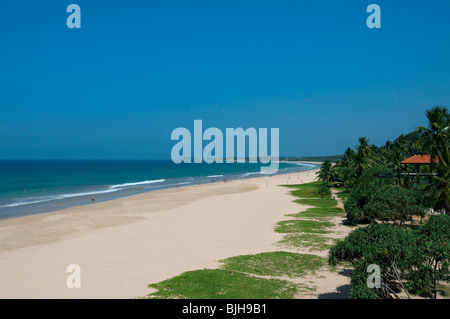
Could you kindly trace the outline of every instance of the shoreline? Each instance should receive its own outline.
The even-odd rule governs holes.
[[[284,219],[286,214],[299,212],[299,205],[293,202],[288,190],[277,185],[306,183],[315,179],[315,169],[296,173],[257,177],[230,181],[226,183],[215,183],[155,191],[95,204],[74,207],[59,211],[15,218],[0,221],[0,267],[5,270],[0,275],[0,298],[130,298],[143,296],[151,292],[147,285],[175,276],[185,271],[217,266],[220,259],[238,255],[271,251],[283,235],[273,231],[276,223]],[[79,264],[82,271],[82,289],[69,289],[66,285],[66,267],[70,264]]]
[[[189,177],[173,177],[152,181],[153,182],[164,182],[155,186],[137,187],[119,189],[115,192],[104,191],[96,186],[98,189],[93,191],[80,190],[80,196],[75,196],[65,199],[64,197],[65,193],[61,193],[62,198],[60,199],[38,201],[27,205],[23,205],[1,208],[0,222],[5,220],[42,214],[59,211],[75,207],[90,205],[89,200],[93,195],[96,199],[96,203],[102,203],[117,199],[124,198],[156,191],[166,190],[171,188],[182,187],[197,186],[197,183],[206,184],[212,183],[210,179],[217,176],[207,176],[200,175]],[[226,178],[228,182],[236,180],[255,178],[262,178],[268,175],[259,174],[259,176],[249,177],[249,174],[255,174],[255,172],[244,172],[240,173],[231,173],[228,175],[216,175],[221,177],[213,181],[217,183],[222,182]],[[291,174],[298,171],[291,171],[296,168],[291,168],[286,172],[279,171],[274,175],[282,175]],[[300,161],[288,161],[282,163],[294,164],[303,163],[309,166],[308,164],[318,164]],[[123,186],[121,185],[104,185],[105,188],[116,186]],[[123,185],[129,185],[142,183],[143,182],[136,183],[123,183]],[[90,191],[92,194],[88,194]]]
[[[283,160],[278,162],[283,163],[300,163],[315,164],[321,164],[324,162],[312,161],[295,161]]]

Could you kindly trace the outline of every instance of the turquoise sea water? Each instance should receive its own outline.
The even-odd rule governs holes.
[[[0,164],[0,219],[47,212],[78,205],[89,204],[92,196],[98,202],[149,191],[173,187],[177,185],[184,186],[193,185],[199,183],[222,182],[224,178],[229,180],[261,176],[260,167],[265,165],[259,163],[207,164],[175,164],[169,160],[121,161],[28,161],[16,161],[2,160]],[[315,169],[318,165],[307,163],[280,163],[278,174]]]

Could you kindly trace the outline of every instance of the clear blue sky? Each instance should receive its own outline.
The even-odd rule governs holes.
[[[57,1],[17,1],[2,1],[0,8],[0,159],[168,159],[174,142],[170,140],[171,130],[181,126],[193,129],[193,119],[202,119],[204,127],[276,127],[280,128],[280,155],[339,155],[348,146],[354,146],[359,136],[367,136],[372,143],[379,145],[425,123],[425,109],[435,105],[450,105],[450,0],[298,1],[193,1],[89,1],[85,0]],[[368,29],[366,8],[371,2],[381,6],[382,29]],[[81,29],[68,29],[66,7],[74,2],[81,7]]]

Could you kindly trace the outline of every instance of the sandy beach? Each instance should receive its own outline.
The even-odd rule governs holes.
[[[218,267],[220,259],[243,254],[251,254],[282,249],[275,245],[284,235],[273,231],[276,223],[287,218],[286,214],[295,213],[301,210],[301,206],[292,202],[293,198],[286,188],[277,186],[283,184],[297,184],[314,181],[316,171],[306,171],[292,174],[222,182],[156,191],[101,203],[76,207],[54,212],[0,221],[0,298],[130,298],[143,296],[152,292],[146,285],[167,279],[190,270]],[[74,263],[81,267],[81,288],[70,289],[65,285],[68,274],[65,267]]]

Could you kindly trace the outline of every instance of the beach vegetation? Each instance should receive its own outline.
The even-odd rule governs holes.
[[[306,248],[310,251],[322,251],[330,248],[335,241],[334,239],[328,238],[324,236],[319,234],[303,233],[293,233],[291,234],[287,234],[282,240],[278,242],[278,245],[285,247],[292,247],[297,248],[302,247]]]
[[[446,212],[450,212],[450,169],[449,165],[450,161],[450,112],[444,106],[436,106],[426,111],[426,115],[428,122],[428,127],[419,126],[415,129],[421,134],[417,142],[417,146],[434,159],[436,157],[438,161],[431,160],[431,169],[437,174],[432,177],[430,182],[422,187],[422,192],[429,200],[429,204],[433,206],[435,210],[442,210]]]
[[[287,185],[283,185],[281,186],[287,187],[294,190],[290,192],[293,196],[301,198],[314,198],[321,197],[319,193],[319,189],[323,186],[321,182],[313,182],[311,183],[301,184]]]
[[[147,296],[149,298],[178,299],[291,299],[298,289],[309,289],[308,287],[272,277],[286,277],[293,278],[314,273],[326,264],[326,258],[308,254],[302,254],[279,251],[249,255],[242,255],[220,260],[222,264],[219,269],[205,269],[186,272],[167,280],[147,286],[158,290]]]
[[[381,187],[388,183],[410,189],[415,189],[422,197],[426,206],[436,211],[448,212],[450,208],[450,171],[449,167],[450,153],[450,114],[447,108],[442,106],[436,106],[425,111],[427,126],[418,126],[413,132],[402,134],[393,141],[388,141],[379,147],[370,143],[369,139],[365,137],[359,138],[358,143],[354,148],[348,147],[340,160],[333,165],[329,162],[324,162],[317,175],[323,185],[342,188],[349,193],[358,193],[363,188],[371,188],[364,193],[372,193],[377,186]],[[401,161],[414,155],[428,155],[432,159],[429,165],[420,167],[402,165]]]
[[[350,167],[344,166],[336,168],[337,172],[335,183],[336,186],[343,188],[346,192],[350,192],[356,185],[357,183],[356,174],[354,170]]]
[[[318,193],[319,196],[323,196],[322,197],[331,195],[331,191],[330,188],[324,185],[321,185],[318,189],[317,193]]]
[[[335,199],[325,197],[323,198],[302,198],[294,200],[294,202],[298,203],[298,204],[311,206],[321,208],[332,208],[336,206],[337,204],[337,200]]]
[[[335,170],[333,169],[331,161],[327,160],[322,163],[322,164],[318,172],[317,171],[317,175],[319,179],[323,184],[327,185],[331,183],[335,178]]]
[[[341,199],[344,204],[345,204],[345,203],[348,199],[350,195],[350,191],[344,190],[345,191],[340,191],[337,193],[337,197]]]
[[[313,208],[309,208],[304,211],[294,214],[290,214],[289,216],[300,218],[331,218],[343,214],[343,209],[337,207],[333,207],[319,208],[315,207]]]
[[[426,110],[427,126],[418,126],[415,131],[401,135],[393,141],[388,141],[380,147],[370,144],[368,138],[362,137],[354,149],[348,147],[342,157],[335,165],[337,174],[322,174],[318,176],[323,185],[341,188],[347,199],[344,204],[346,217],[349,225],[356,223],[369,225],[356,228],[344,239],[331,247],[328,260],[330,265],[346,262],[350,262],[355,270],[352,275],[352,298],[396,298],[415,295],[431,298],[437,298],[442,282],[448,279],[450,248],[449,244],[450,228],[450,184],[449,154],[450,144],[450,114],[446,107],[438,106]],[[378,265],[381,271],[382,287],[378,289],[369,288],[367,284],[367,267],[372,264]],[[429,159],[428,165],[405,165],[400,162],[415,155],[427,155]]]
[[[281,233],[306,233],[325,234],[331,232],[326,229],[335,225],[330,222],[326,221],[304,220],[300,220],[296,219],[294,220],[287,220],[278,222],[275,231]]]
[[[406,221],[412,221],[413,215],[419,216],[423,218],[425,214],[425,209],[421,204],[421,198],[415,191],[397,186],[385,186],[387,187],[380,188],[375,191],[370,201],[363,207],[363,217],[368,219],[370,221],[378,220],[384,223],[391,223],[395,225],[404,226]]]
[[[329,221],[332,218],[343,214],[343,209],[336,207],[337,201],[331,198],[331,189],[319,182],[306,183],[308,184],[290,185],[287,187],[295,189],[290,193],[299,198],[294,202],[312,207],[298,213],[287,215],[289,216],[302,219],[289,220],[280,222],[276,226],[275,231],[288,234],[277,244],[283,247],[301,247],[308,248],[309,251],[322,251],[328,249],[335,240],[323,235],[331,232],[327,229],[335,225]],[[326,193],[320,194],[320,189],[327,189]]]
[[[304,276],[309,273],[313,273],[318,270],[326,264],[326,259],[317,255],[309,254],[303,254],[280,251],[276,251],[274,252],[268,252],[252,255],[244,255],[232,257],[222,260],[223,265],[221,267],[222,269],[232,271],[238,271],[243,273],[264,276],[286,276],[292,278]]]
[[[413,294],[431,298],[436,298],[439,291],[439,280],[448,280],[449,270],[450,244],[450,215],[440,215],[431,217],[424,225],[417,229],[396,227],[389,224],[370,224],[369,226],[356,229],[330,249],[328,261],[333,266],[343,262],[348,262],[352,264],[354,271],[351,276],[352,291],[350,295],[354,298],[372,299],[379,298],[399,298],[403,294],[409,297]],[[367,272],[368,266],[373,264],[380,267],[381,286],[377,288],[370,288],[367,284],[368,276]]]
[[[147,286],[158,290],[148,295],[147,298],[170,299],[292,299],[297,289],[297,285],[286,280],[261,278],[234,271],[219,269],[204,269],[185,272],[175,277]]]
[[[425,214],[425,209],[421,203],[421,198],[419,194],[413,190],[407,189],[402,187],[387,185],[383,187],[360,187],[352,192],[348,200],[344,205],[346,211],[346,215],[349,222],[353,222],[357,219],[367,222],[372,222],[377,220],[383,222],[390,222],[396,225],[403,226],[406,221],[411,221],[414,215],[419,216],[423,218]]]

